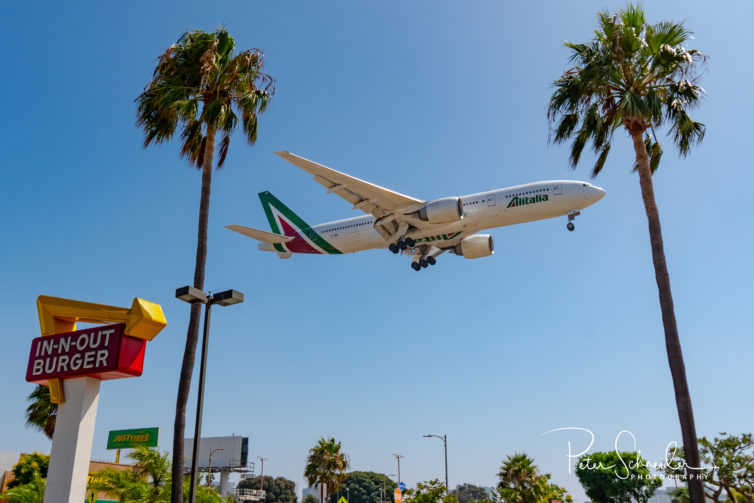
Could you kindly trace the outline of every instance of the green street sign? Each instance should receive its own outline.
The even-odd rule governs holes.
[[[120,430],[110,431],[108,436],[107,449],[111,450],[116,449],[121,449],[134,448],[138,446],[151,447],[158,447],[159,430],[158,426],[153,428],[148,428],[125,430]]]

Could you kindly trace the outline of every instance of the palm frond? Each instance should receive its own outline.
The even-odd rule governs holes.
[[[182,142],[181,155],[200,167],[203,160],[204,132],[211,129],[224,131],[229,139],[239,120],[239,114],[248,142],[255,143],[257,135],[257,115],[264,112],[274,92],[274,78],[261,71],[264,53],[257,49],[246,50],[234,55],[236,41],[222,28],[215,32],[189,31],[182,34],[178,41],[163,53],[159,58],[153,74],[153,79],[137,99],[137,125],[144,131],[144,146],[170,140],[179,126],[181,130]],[[236,114],[234,107],[241,113]]]
[[[230,136],[226,133],[223,137],[220,143],[218,154],[217,168],[221,168],[224,164],[227,154],[229,146],[230,140]]]
[[[660,143],[654,140],[650,134],[646,134],[644,138],[645,146],[649,159],[650,170],[652,174],[658,169],[663,152]],[[638,172],[639,168],[638,164],[635,160],[633,167],[633,172]]]
[[[662,126],[666,121],[670,123],[668,131],[682,155],[687,155],[692,145],[700,142],[705,134],[704,124],[692,121],[687,112],[699,104],[706,91],[697,85],[697,64],[707,58],[699,51],[684,47],[691,34],[682,23],[661,22],[651,25],[647,23],[643,8],[639,5],[630,4],[613,15],[607,9],[598,13],[598,25],[592,40],[586,43],[565,42],[572,66],[555,81],[547,112],[551,128],[550,141],[558,144],[571,139],[570,163],[573,168],[578,164],[584,147],[589,143],[598,156],[592,175],[602,170],[615,130],[622,125],[634,133]],[[656,170],[661,155],[661,149],[652,159]]]

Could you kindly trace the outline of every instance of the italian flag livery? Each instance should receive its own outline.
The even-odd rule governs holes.
[[[258,194],[273,233],[294,238],[285,244],[274,244],[274,248],[279,252],[298,253],[331,254],[341,254],[341,252],[325,240],[302,219],[269,192],[265,191]]]
[[[568,230],[574,230],[573,218],[583,209],[599,201],[606,192],[586,182],[558,180],[537,182],[457,197],[448,197],[427,201],[411,197],[351,176],[287,152],[275,152],[281,157],[314,177],[315,181],[351,204],[353,209],[362,211],[363,215],[311,226],[267,190],[258,194],[272,232],[236,225],[227,225],[229,229],[259,241],[259,250],[275,252],[282,258],[288,258],[295,254],[315,254],[338,255],[373,249],[388,249],[395,254],[410,255],[414,271],[436,264],[435,258],[446,251],[470,259],[493,255],[494,247],[491,234],[477,234],[482,230],[563,216],[568,216]]]

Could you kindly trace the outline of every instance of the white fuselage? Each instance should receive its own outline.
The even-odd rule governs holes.
[[[412,238],[418,243],[425,243],[444,248],[455,246],[463,239],[482,230],[561,216],[576,212],[599,201],[604,195],[604,190],[582,181],[543,181],[528,184],[461,196],[464,214],[461,220],[447,224],[432,225],[430,229],[415,230],[407,233],[406,237]],[[314,225],[310,228],[344,254],[375,248],[386,248],[390,243],[374,229],[375,216],[367,215]]]

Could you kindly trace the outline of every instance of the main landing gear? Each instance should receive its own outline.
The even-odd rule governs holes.
[[[435,265],[436,261],[435,257],[431,256],[425,258],[423,257],[418,260],[419,261],[412,262],[411,267],[416,271],[420,271],[422,268],[426,268],[430,265]]]
[[[571,231],[575,230],[575,226],[573,222],[572,222],[575,218],[577,216],[581,213],[577,210],[572,210],[567,214],[568,218],[567,228],[570,232]]]
[[[404,239],[400,239],[395,243],[391,243],[388,248],[392,253],[397,254],[400,252],[409,248],[413,248],[416,244],[415,240],[409,237]]]
[[[388,248],[393,254],[398,254],[406,250],[410,250],[410,254],[413,256],[414,260],[411,264],[412,269],[416,271],[426,268],[431,265],[435,265],[437,261],[434,255],[428,255],[433,249],[428,245],[424,244],[417,246],[415,239],[408,237],[398,239],[398,241],[389,245]]]

